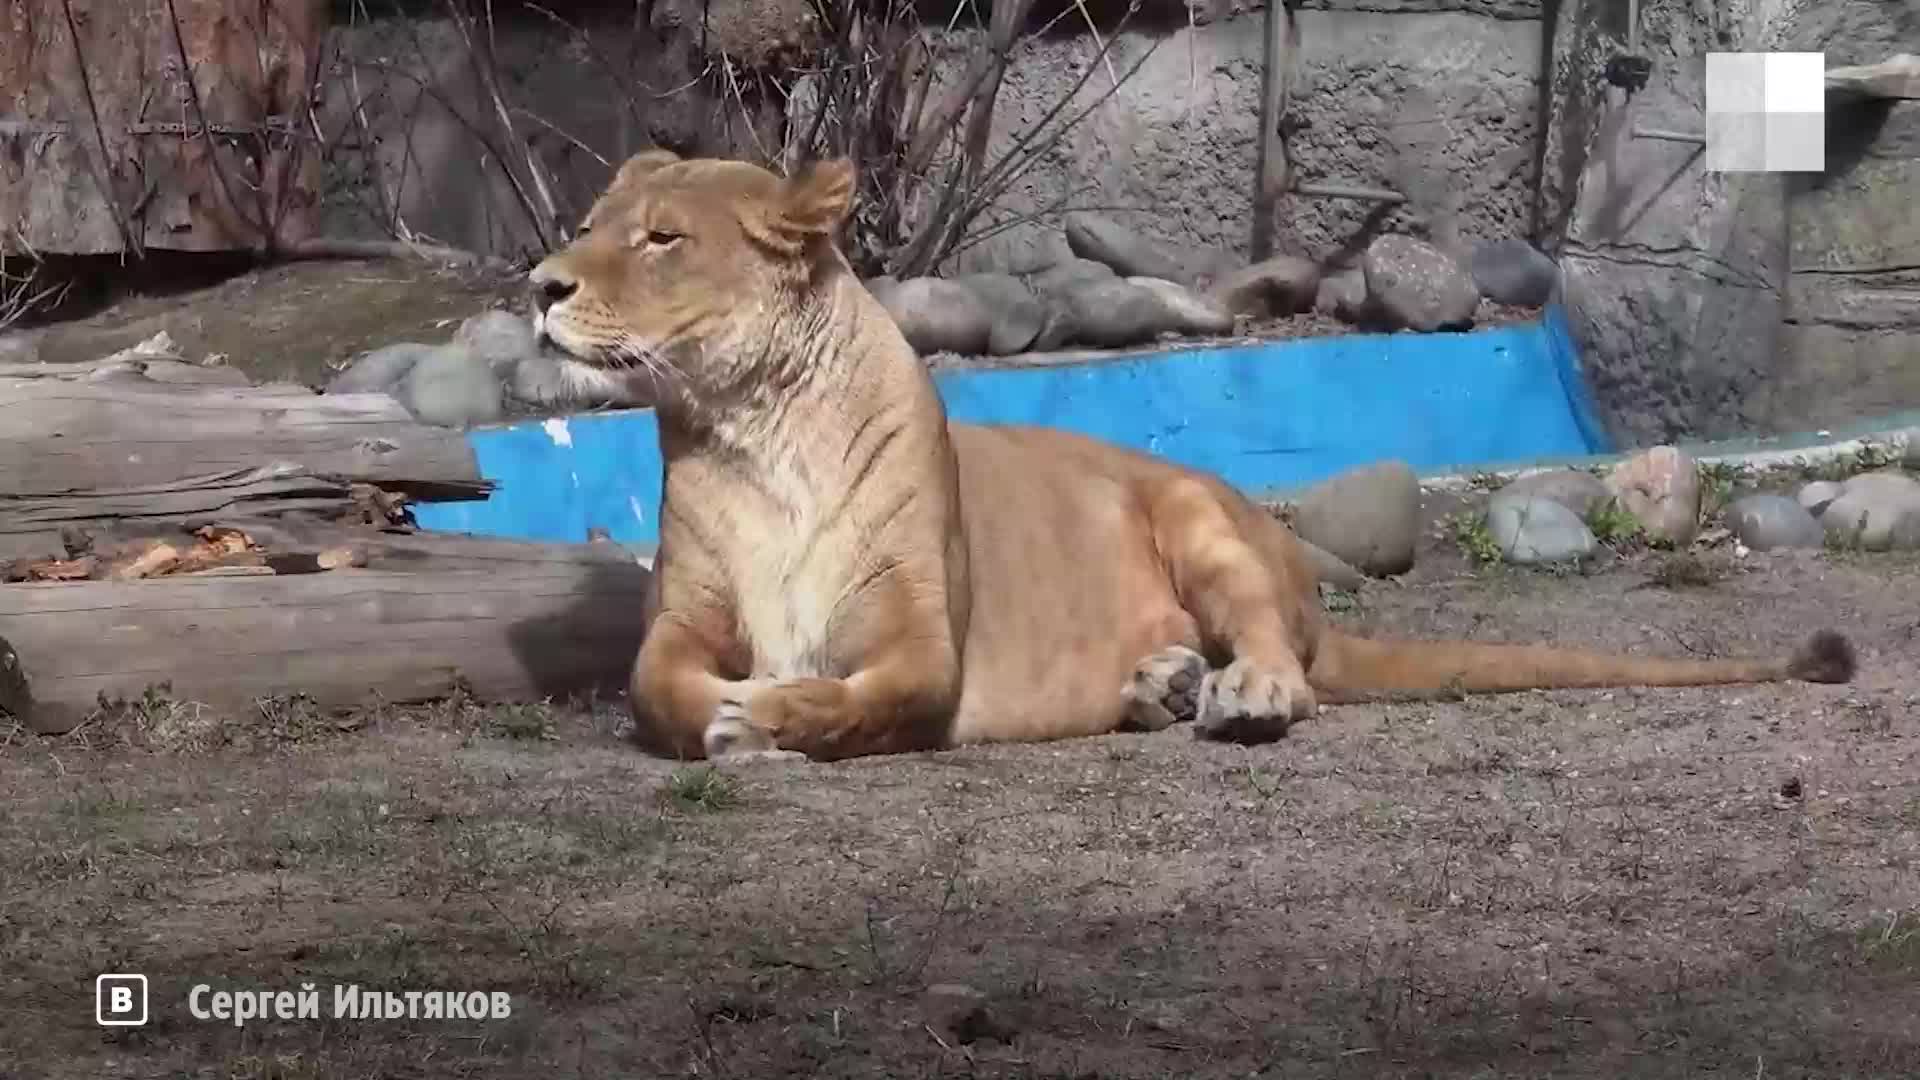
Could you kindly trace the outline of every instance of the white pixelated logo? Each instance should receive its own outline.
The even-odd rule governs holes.
[[[101,1026],[144,1026],[148,1020],[148,979],[143,974],[101,974],[96,977],[96,1022]]]
[[[1705,170],[1719,172],[1824,172],[1825,110],[1825,54],[1817,52],[1713,52],[1706,55],[1705,123]]]

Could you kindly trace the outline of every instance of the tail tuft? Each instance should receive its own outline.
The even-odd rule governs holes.
[[[1815,632],[1794,654],[1789,667],[1789,677],[1799,680],[1818,683],[1846,683],[1852,680],[1856,672],[1856,659],[1853,647],[1845,636],[1831,629]]]

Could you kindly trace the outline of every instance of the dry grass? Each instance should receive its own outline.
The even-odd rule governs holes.
[[[1702,589],[1647,589],[1645,567],[1625,563],[1584,575],[1459,574],[1437,545],[1405,586],[1363,590],[1342,620],[1409,633],[1532,637],[1670,652],[1677,637],[1719,653],[1786,646],[1815,624],[1846,626],[1862,649],[1858,684],[1557,693],[1335,709],[1280,744],[1256,750],[1200,743],[1183,731],[811,766],[717,769],[645,759],[618,739],[619,707],[574,703],[491,711],[468,701],[337,719],[279,698],[240,718],[216,719],[156,692],[62,740],[1,733],[0,1075],[28,1077],[858,1077],[1909,1076],[1920,1045],[1920,677],[1913,606],[1920,566],[1886,558],[1777,557]],[[184,1009],[190,986],[321,989],[326,1015],[332,986],[506,991],[514,1014],[503,1021],[195,1021]],[[91,978],[104,970],[152,976],[153,1023],[108,1033],[91,1025]]]

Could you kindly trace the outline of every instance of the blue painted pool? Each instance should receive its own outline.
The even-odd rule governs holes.
[[[1142,354],[1041,367],[942,371],[935,376],[951,417],[965,421],[1045,424],[1079,431],[1210,470],[1252,495],[1292,490],[1358,464],[1398,457],[1420,473],[1605,453],[1613,449],[1596,419],[1562,311],[1550,306],[1536,322],[1460,333],[1353,335]],[[524,539],[579,542],[596,525],[622,543],[655,543],[661,474],[655,419],[650,409],[584,414],[469,431],[482,474],[497,484],[487,501],[417,505],[414,514],[424,528]]]

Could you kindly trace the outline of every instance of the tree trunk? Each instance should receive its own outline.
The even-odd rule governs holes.
[[[50,734],[73,729],[105,698],[137,701],[145,691],[168,684],[167,697],[224,710],[244,710],[262,696],[304,694],[322,707],[343,708],[378,701],[401,703],[441,698],[463,684],[484,700],[525,701],[624,687],[642,636],[642,606],[651,571],[625,550],[608,543],[558,545],[428,534],[312,532],[302,535],[272,525],[239,525],[275,553],[267,561],[284,568],[297,566],[300,553],[354,546],[354,560],[343,567],[339,558],[307,560],[306,572],[166,576],[134,581],[42,582],[0,585],[0,636],[10,641],[25,688],[10,696],[31,702],[15,712],[30,729]]]

